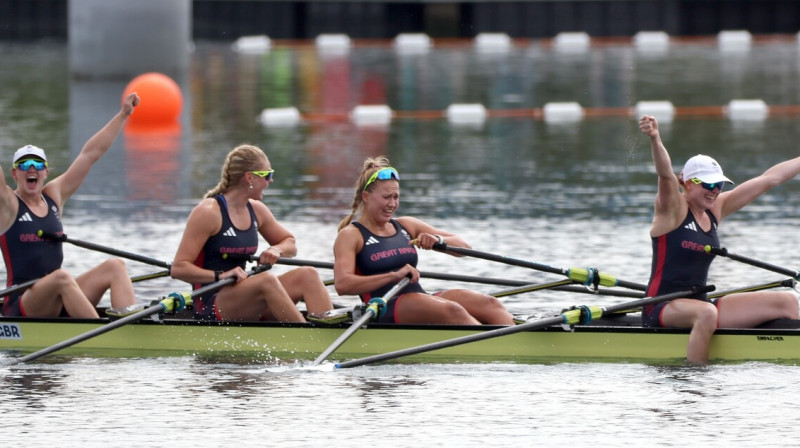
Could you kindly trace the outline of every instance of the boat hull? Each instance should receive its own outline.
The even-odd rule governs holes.
[[[243,357],[269,362],[314,359],[340,336],[349,324],[329,327],[310,324],[287,324],[254,322],[236,323],[201,322],[190,319],[164,319],[160,321],[150,320],[129,324],[61,350],[57,354],[122,357],[184,356]],[[566,329],[560,326],[516,333],[436,350],[401,358],[402,362],[504,362],[523,363],[581,361],[679,362],[684,359],[689,334],[685,330],[640,328],[629,319],[603,322]],[[492,326],[390,325],[371,324],[354,333],[329,359],[339,361],[385,353],[491,330]],[[710,354],[711,360],[734,361],[759,360],[785,362],[800,361],[800,330],[785,328],[760,329],[720,329],[712,340]],[[107,319],[25,319],[1,318],[0,323],[0,350],[28,353],[50,346],[108,324]]]

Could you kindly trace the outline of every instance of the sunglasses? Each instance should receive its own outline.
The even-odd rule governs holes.
[[[691,182],[697,185],[701,185],[705,189],[709,191],[714,191],[712,190],[719,188],[721,192],[725,185],[724,181],[712,183],[706,183],[697,178],[691,178]]]
[[[399,181],[400,179],[397,170],[392,167],[386,167],[379,170],[372,174],[366,183],[362,191],[364,191],[373,183],[377,180],[388,180],[393,178]]]
[[[272,181],[274,176],[274,170],[270,170],[266,171],[251,171],[251,173],[263,178],[267,181]]]
[[[23,171],[28,171],[32,167],[37,171],[42,171],[48,166],[46,161],[44,161],[37,159],[27,159],[14,163],[14,168],[19,169]]]

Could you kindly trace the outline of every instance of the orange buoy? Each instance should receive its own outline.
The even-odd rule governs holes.
[[[182,93],[176,82],[166,75],[154,72],[150,72],[135,77],[126,87],[123,94],[123,99],[132,92],[137,92],[140,98],[140,103],[127,121],[134,126],[161,126],[173,124],[178,121],[182,108]]]

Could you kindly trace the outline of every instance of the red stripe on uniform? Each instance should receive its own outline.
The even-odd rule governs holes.
[[[665,264],[666,257],[667,235],[658,236],[656,248],[657,252],[656,257],[656,264],[649,288],[646,295],[651,297],[657,294],[659,289]]]

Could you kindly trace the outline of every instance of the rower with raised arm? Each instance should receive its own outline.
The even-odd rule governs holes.
[[[427,293],[418,282],[420,274],[417,268],[417,247],[429,250],[437,243],[445,242],[451,247],[470,247],[461,237],[434,227],[415,217],[393,217],[399,205],[400,189],[400,176],[385,157],[365,160],[355,187],[355,194],[351,214],[341,221],[334,245],[334,273],[336,290],[340,295],[357,294],[366,304],[374,297],[382,297],[394,285],[407,276],[412,281],[387,303],[385,311],[377,321],[387,323],[421,323],[514,325],[513,317],[497,298],[467,289],[450,289],[434,294]]]
[[[706,284],[710,264],[715,257],[705,252],[705,246],[720,247],[717,229],[720,222],[770,189],[800,175],[800,157],[780,163],[768,169],[764,173],[741,184],[735,188],[723,191],[727,183],[733,184],[724,174],[719,164],[709,156],[697,155],[689,159],[678,176],[674,173],[670,157],[661,139],[657,121],[653,116],[645,115],[638,121],[641,132],[650,138],[652,156],[658,178],[655,212],[650,231],[653,250],[651,273],[646,294],[650,296],[664,294]],[[648,306],[643,309],[642,322],[644,326],[691,328],[687,350],[687,361],[695,363],[708,362],[710,341],[717,328],[749,328],[777,318],[798,318],[798,301],[794,293],[782,291],[737,292],[711,301],[704,295],[677,299]]]
[[[98,317],[95,307],[110,288],[112,307],[123,308],[136,303],[133,287],[123,260],[116,258],[108,260],[76,278],[61,268],[63,259],[62,242],[40,238],[40,232],[63,234],[61,219],[64,204],[79,188],[96,162],[107,152],[139,102],[138,94],[132,93],[124,98],[120,111],[99,131],[86,142],[81,151],[65,172],[47,183],[51,168],[44,150],[32,145],[23,146],[14,153],[10,175],[18,186],[13,190],[4,180],[0,188],[0,228],[5,230],[0,239],[0,243],[8,274],[8,286],[42,277],[26,291],[8,296],[3,305],[3,314],[9,316],[50,317],[62,316],[79,317]]]
[[[195,288],[230,277],[236,278],[235,284],[193,299],[195,318],[206,320],[275,320],[289,322],[304,322],[305,318],[295,304],[304,299],[309,314],[321,315],[333,308],[328,292],[317,271],[311,267],[301,267],[279,275],[263,272],[248,277],[244,268],[249,257],[257,252],[260,235],[271,245],[258,256],[261,265],[274,265],[280,257],[294,257],[297,252],[294,236],[275,217],[262,199],[264,190],[273,182],[274,173],[269,160],[261,149],[252,145],[240,145],[229,152],[222,167],[220,181],[191,212],[171,268],[171,277],[195,284]]]

